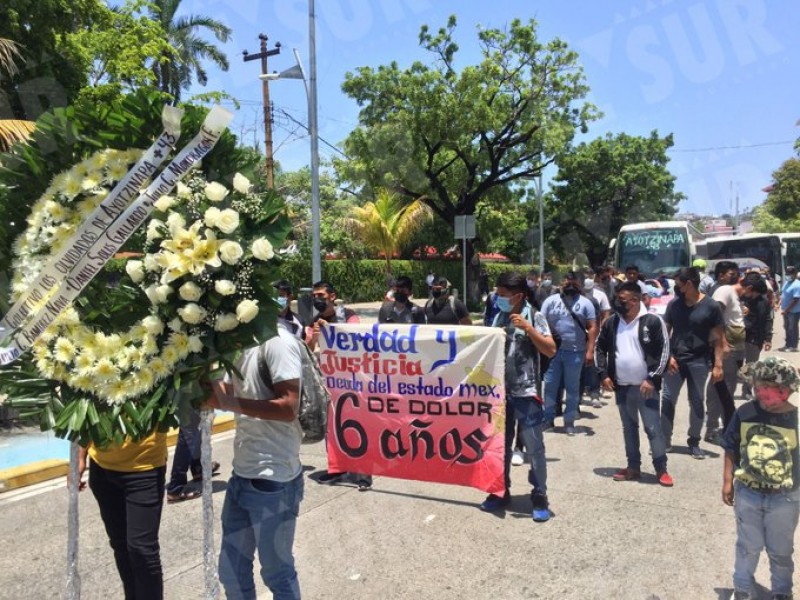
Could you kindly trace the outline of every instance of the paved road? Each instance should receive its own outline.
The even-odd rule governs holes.
[[[512,506],[503,514],[491,515],[476,509],[484,494],[465,488],[376,477],[374,490],[362,494],[350,486],[321,486],[308,478],[295,547],[302,588],[306,599],[553,599],[722,600],[730,596],[735,534],[733,512],[720,501],[721,459],[716,448],[704,462],[691,459],[683,446],[669,457],[669,469],[676,481],[673,489],[660,488],[652,475],[641,482],[618,483],[609,476],[624,463],[621,429],[614,404],[598,409],[585,408],[578,435],[572,439],[558,432],[546,434],[550,498],[556,517],[546,524],[536,524],[530,519],[525,467],[513,468]],[[63,594],[66,547],[66,494],[63,481],[0,495],[0,599],[56,599]],[[199,501],[166,506],[161,533],[167,599],[203,598],[201,506]],[[81,497],[81,569],[84,599],[121,598],[121,590],[94,499],[86,492]],[[219,514],[232,455],[232,433],[214,438],[214,456],[224,464],[222,476],[215,481],[214,505]],[[303,446],[302,459],[310,477],[326,467],[323,445]],[[684,393],[678,408],[676,432],[686,430],[687,402]],[[757,581],[769,585],[766,559],[762,559]],[[776,348],[783,341],[780,323],[776,322]]]

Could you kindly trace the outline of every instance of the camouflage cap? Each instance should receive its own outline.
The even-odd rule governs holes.
[[[761,381],[774,383],[788,387],[793,391],[797,391],[800,387],[800,374],[796,368],[785,358],[771,356],[766,358],[745,366],[742,370],[745,375],[755,381]]]

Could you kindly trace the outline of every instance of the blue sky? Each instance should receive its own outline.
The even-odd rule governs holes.
[[[317,0],[317,51],[320,136],[335,145],[357,124],[358,106],[340,91],[345,73],[363,65],[376,66],[396,60],[402,67],[427,56],[417,45],[420,25],[429,24],[433,30],[444,25],[450,13],[458,16],[459,65],[477,62],[476,26],[502,27],[514,18],[538,20],[541,39],[561,38],[579,53],[591,91],[590,98],[605,114],[582,139],[592,139],[610,132],[675,134],[670,166],[677,179],[677,188],[688,196],[680,209],[707,214],[732,212],[732,196],[739,195],[741,209],[762,203],[772,172],[793,154],[792,143],[800,134],[800,72],[800,36],[796,35],[800,6],[795,2],[770,2],[766,0],[630,1],[616,0],[496,0],[492,2],[425,0]],[[283,44],[281,54],[270,59],[269,70],[283,70],[295,65],[292,48],[297,47],[308,70],[308,9],[306,0],[245,1],[241,0],[184,0],[181,13],[203,14],[221,20],[233,28],[233,38],[225,47],[232,65],[228,73],[211,71],[208,89],[223,89],[243,102],[231,129],[247,141],[263,143],[263,120],[259,62],[242,62],[241,50],[257,51],[260,32]],[[309,164],[308,135],[282,112],[306,124],[307,106],[302,81],[284,80],[269,85],[275,109],[274,141],[275,157],[289,170]],[[322,142],[320,149],[323,160],[334,152]]]

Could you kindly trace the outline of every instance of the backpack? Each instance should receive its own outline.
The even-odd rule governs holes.
[[[296,340],[300,348],[301,359],[300,404],[298,412],[298,420],[303,431],[303,443],[313,443],[323,440],[327,431],[328,406],[331,399],[330,394],[324,383],[324,377],[315,356],[304,342],[300,340]],[[272,379],[267,366],[262,346],[259,350],[258,359],[258,370],[263,382],[272,390]]]

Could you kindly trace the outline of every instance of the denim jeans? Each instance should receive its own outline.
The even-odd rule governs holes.
[[[582,369],[581,384],[581,388],[587,388],[591,399],[597,399],[600,395],[600,382],[596,367],[593,365],[586,365],[585,363]]]
[[[751,364],[757,362],[760,357],[762,346],[749,343],[745,343],[745,364]],[[752,395],[753,391],[749,380],[742,383],[742,393],[745,395]]]
[[[709,372],[707,361],[703,358],[696,358],[691,360],[678,363],[679,367],[678,373],[673,374],[666,371],[664,378],[661,412],[662,427],[666,444],[671,445],[673,430],[675,407],[683,382],[687,382],[689,404],[690,408],[688,437],[687,444],[694,447],[699,444],[702,429],[704,413],[704,391]]]
[[[564,416],[564,423],[572,426],[578,415],[578,409],[580,394],[581,375],[585,356],[585,352],[570,351],[559,349],[551,359],[549,366],[544,378],[545,404],[544,420],[549,422],[554,420],[559,389],[562,383],[566,392],[566,408]]]
[[[517,422],[519,426],[518,437],[523,442],[525,458],[530,466],[528,479],[534,491],[546,493],[547,471],[543,433],[544,421],[543,417],[544,413],[543,408],[535,398],[529,397],[514,397],[510,396],[506,398],[505,451],[504,471],[506,490],[510,490],[510,470],[511,450]]]
[[[726,397],[717,392],[715,384],[709,379],[706,390],[706,406],[707,410],[706,421],[707,432],[720,429],[720,418],[724,417],[723,422],[723,428],[726,428],[735,411],[733,400],[738,380],[738,373],[744,361],[744,350],[735,350],[723,354],[722,368],[723,372],[723,381],[729,393]]]
[[[666,447],[663,431],[660,420],[658,392],[654,392],[648,399],[642,398],[639,386],[631,385],[616,386],[616,401],[622,423],[628,469],[641,470],[641,460],[639,430],[639,415],[641,414],[644,429],[647,435],[652,453],[653,464],[657,474],[666,471],[667,464]]]
[[[800,489],[796,490],[769,494],[753,491],[740,482],[734,481],[734,508],[737,524],[737,541],[733,581],[735,589],[754,593],[754,575],[762,549],[765,549],[769,560],[771,576],[771,588],[773,594],[790,594],[792,590],[794,535],[800,512]]]
[[[285,483],[262,479],[248,479],[233,475],[229,480],[222,512],[222,537],[219,564],[219,576],[228,600],[255,600],[257,596],[254,578],[254,553],[258,550],[262,579],[272,593],[275,600],[299,600],[300,589],[292,551],[300,503],[303,497],[304,482],[302,473],[293,480]]]
[[[89,486],[98,503],[102,519],[113,551],[117,569],[123,584],[125,600],[157,600],[163,597],[163,575],[160,557],[159,532],[165,487],[166,466],[138,472],[118,472],[105,469],[93,461],[89,465]]]
[[[798,348],[798,342],[800,322],[800,312],[795,312],[793,313],[787,313],[784,316],[785,340],[785,347],[790,348]]]
[[[199,430],[200,416],[198,411],[192,409],[189,423],[180,427],[174,454],[170,477],[167,487],[167,493],[173,494],[178,493],[188,480],[187,473],[190,469],[193,476],[200,476],[202,472],[200,457],[201,435]]]

